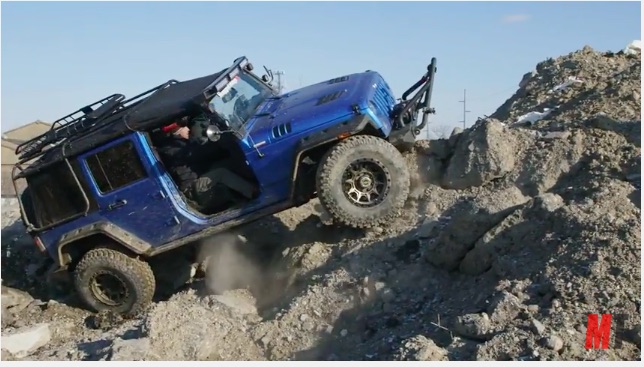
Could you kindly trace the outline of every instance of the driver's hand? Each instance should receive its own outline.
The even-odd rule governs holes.
[[[211,187],[211,183],[212,183],[211,179],[206,177],[202,177],[198,178],[195,184],[195,189],[199,192],[204,192],[208,191]]]

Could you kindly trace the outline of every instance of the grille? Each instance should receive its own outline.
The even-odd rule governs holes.
[[[388,93],[386,88],[382,82],[378,82],[372,101],[372,103],[377,107],[378,111],[386,116],[390,116],[393,108],[392,106],[396,103],[392,96]]]

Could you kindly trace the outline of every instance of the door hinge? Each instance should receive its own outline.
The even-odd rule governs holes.
[[[166,197],[166,195],[164,191],[160,190],[152,194],[151,196],[156,199],[165,199]]]
[[[180,224],[180,222],[177,216],[173,216],[172,218],[166,221],[166,225],[170,226],[174,226]]]

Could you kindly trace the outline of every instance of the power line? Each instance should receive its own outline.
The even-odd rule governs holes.
[[[463,123],[463,129],[467,128],[466,127],[466,114],[472,111],[467,110],[466,105],[466,89],[464,89],[463,100],[458,102],[463,103],[463,120],[461,121],[459,121]]]
[[[281,93],[283,89],[282,81],[282,77],[284,74],[284,72],[282,71],[277,71],[276,70],[275,75],[277,75],[277,89],[279,93]]]

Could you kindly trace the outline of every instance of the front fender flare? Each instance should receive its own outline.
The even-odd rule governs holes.
[[[297,146],[292,170],[292,174],[290,195],[291,199],[295,198],[299,166],[302,155],[308,151],[324,144],[339,140],[344,137],[348,137],[360,133],[368,127],[372,128],[379,133],[384,136],[382,132],[376,125],[368,115],[358,115],[353,118],[325,129],[319,130],[301,138]]]

